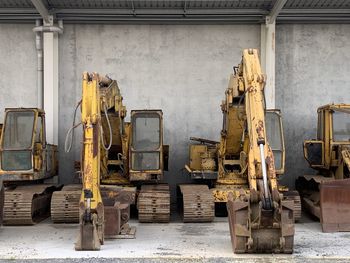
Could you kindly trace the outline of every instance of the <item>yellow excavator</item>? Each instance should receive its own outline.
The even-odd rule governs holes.
[[[295,208],[294,199],[298,200],[297,194],[284,196],[283,191],[287,190],[278,184],[278,175],[283,173],[285,156],[281,117],[279,110],[265,110],[264,97],[265,75],[262,74],[257,49],[244,49],[242,61],[234,70],[229,82],[221,108],[223,113],[223,125],[220,142],[196,138],[191,139],[200,143],[190,145],[190,164],[185,166],[192,179],[200,182],[204,181],[208,184],[179,185],[183,198],[184,222],[200,222],[214,220],[214,204],[226,203],[233,249],[235,253],[292,253],[294,236],[294,216]]]
[[[61,188],[54,184],[44,184],[44,180],[57,175],[58,166],[57,155],[57,145],[47,144],[45,133],[45,114],[43,110],[35,108],[9,108],[5,110],[5,118],[1,133],[0,148],[0,177],[4,184],[5,192],[3,208],[3,221],[4,225],[32,225],[49,216],[51,196],[53,192]]]
[[[82,187],[75,185],[69,185],[61,191],[56,193],[52,198],[51,213],[55,222],[73,222],[79,219],[80,229],[78,239],[75,246],[75,250],[99,250],[105,238],[134,237],[135,229],[128,226],[127,222],[130,216],[130,205],[135,203],[136,193],[136,187],[140,188],[137,201],[140,222],[168,222],[170,215],[170,200],[169,185],[157,184],[162,179],[163,171],[167,164],[166,151],[167,147],[163,143],[162,110],[139,110],[131,111],[131,122],[125,122],[126,112],[117,82],[107,77],[103,77],[96,73],[84,73],[82,84],[82,100],[76,108],[81,107],[81,123],[83,127],[83,145],[81,161],[81,169]],[[74,124],[72,128],[79,126]]]
[[[329,104],[318,108],[318,115],[317,138],[313,140],[305,140],[303,146],[304,156],[311,168],[315,169],[318,173],[317,175],[308,175],[300,176],[296,181],[296,187],[299,191],[302,198],[303,207],[315,216],[321,220],[323,232],[350,231],[350,104]]]

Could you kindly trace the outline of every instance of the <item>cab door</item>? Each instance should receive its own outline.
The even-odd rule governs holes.
[[[303,146],[304,157],[307,161],[309,163],[310,167],[317,168],[323,168],[325,165],[325,158],[324,160],[325,152],[325,141],[329,141],[329,133],[325,132],[325,122],[326,118],[324,110],[320,110],[319,109],[318,114],[317,138],[318,139],[308,140],[304,141]]]
[[[39,172],[43,171],[43,168],[46,168],[46,146],[44,130],[44,118],[43,114],[38,114],[36,121],[34,133],[34,168],[36,172]]]

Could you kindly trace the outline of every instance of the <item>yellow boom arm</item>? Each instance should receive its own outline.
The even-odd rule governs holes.
[[[101,151],[105,151],[103,155],[108,157],[108,151],[112,144],[112,129],[108,119],[108,110],[114,108],[121,120],[120,125],[124,124],[123,120],[125,116],[126,112],[125,108],[122,104],[122,99],[116,81],[112,80],[107,77],[102,77],[95,73],[90,74],[85,72],[83,76],[82,90],[81,119],[83,126],[82,174],[83,190],[80,201],[79,209],[80,213],[80,233],[76,247],[77,250],[98,250],[103,243],[104,239],[104,208],[100,192],[101,170]],[[109,146],[105,146],[102,124],[102,111],[106,116],[109,128]],[[122,126],[122,133],[125,131]]]
[[[269,185],[271,188],[272,192],[278,193],[273,153],[268,143],[265,132],[266,131],[265,124],[264,95],[265,77],[262,73],[257,50],[247,49],[243,53],[243,57],[241,65],[239,67],[239,71],[242,72],[243,76],[245,99],[245,110],[247,118],[248,135],[249,139],[248,168],[248,176],[251,191],[258,191],[258,183],[257,179],[262,179],[259,189],[267,201],[270,197]],[[278,198],[277,194],[274,198]]]

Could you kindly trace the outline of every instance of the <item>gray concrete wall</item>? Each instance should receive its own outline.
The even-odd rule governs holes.
[[[4,108],[9,107],[16,107],[20,106],[25,107],[29,107],[36,106],[37,100],[36,75],[36,61],[35,38],[34,34],[32,31],[33,26],[29,25],[11,24],[0,24],[0,107],[0,123],[3,119]]]
[[[187,175],[181,171],[188,160],[188,145],[190,135],[218,140],[222,123],[220,106],[228,81],[228,77],[232,70],[232,66],[239,62],[242,49],[246,47],[258,47],[260,43],[260,26],[171,26],[161,25],[129,26],[107,25],[100,26],[84,25],[66,25],[64,34],[60,38],[59,44],[60,48],[60,128],[59,132],[60,150],[60,171],[62,182],[69,182],[72,175],[72,160],[79,157],[79,151],[68,154],[63,154],[63,143],[66,132],[71,125],[74,106],[81,96],[81,76],[83,71],[95,71],[106,74],[118,80],[128,111],[132,109],[162,109],[164,114],[164,142],[170,145],[170,169],[165,175],[165,180],[172,185],[188,180]]]
[[[309,169],[302,153],[302,144],[305,139],[315,138],[317,121],[316,111],[319,106],[330,103],[350,103],[350,34],[350,25],[278,25],[276,31],[276,106],[282,109],[284,117],[284,127],[287,153],[286,160],[286,175],[282,181],[292,186],[297,176],[305,174],[314,174],[313,170]]]
[[[59,125],[60,175],[62,182],[67,183],[73,179],[73,160],[79,160],[80,137],[78,132],[73,152],[65,155],[63,147],[66,132],[71,125],[74,106],[81,96],[81,75],[83,71],[95,71],[108,74],[119,81],[128,111],[132,109],[162,108],[164,112],[165,142],[171,145],[170,170],[165,176],[167,181],[173,184],[186,181],[186,175],[180,172],[188,157],[188,140],[190,136],[199,136],[215,139],[219,138],[222,118],[219,106],[227,84],[227,78],[233,66],[239,62],[242,49],[248,47],[259,47],[260,37],[260,27],[252,25],[230,26],[166,26],[74,25],[65,25],[65,32],[59,39],[60,75],[59,105],[60,109]],[[276,105],[283,110],[287,152],[286,175],[282,182],[292,185],[296,176],[308,172],[307,165],[302,156],[302,140],[314,137],[316,124],[316,108],[320,105],[331,102],[345,102],[350,100],[348,84],[350,80],[349,66],[350,25],[278,25],[276,35],[276,64],[277,68]],[[1,92],[0,107],[35,106],[37,101],[35,39],[31,25],[14,25],[0,24],[0,88]],[[1,110],[0,117],[4,118]]]

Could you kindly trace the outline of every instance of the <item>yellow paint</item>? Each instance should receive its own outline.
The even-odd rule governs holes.
[[[98,79],[98,74],[93,73],[90,80],[88,73],[84,73],[82,91],[82,109],[81,120],[83,124],[83,163],[82,167],[83,189],[89,190],[92,192],[93,196],[91,200],[91,209],[96,210],[98,204],[102,205],[102,200],[99,185],[100,187],[100,127],[99,127],[101,118],[100,115],[101,111],[100,106],[100,99]],[[81,203],[85,203],[85,198],[82,192]]]

